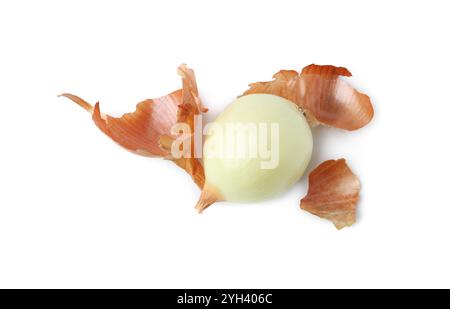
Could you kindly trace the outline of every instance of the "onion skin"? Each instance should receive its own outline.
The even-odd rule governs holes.
[[[100,112],[100,106],[98,101],[94,106],[76,95],[65,93],[59,96],[68,98],[90,113],[95,124],[100,130],[117,143],[126,149],[136,154],[151,157],[162,157],[170,160],[190,174],[195,183],[202,189],[204,185],[204,173],[201,161],[192,154],[189,158],[172,158],[171,153],[171,144],[176,137],[172,135],[171,128],[178,122],[187,123],[193,131],[194,116],[208,111],[199,100],[197,86],[193,70],[183,64],[178,67],[178,73],[182,78],[183,88],[162,97],[154,99],[148,99],[138,103],[134,112],[125,114],[121,117],[116,118]]]
[[[345,159],[329,160],[322,163],[311,172],[309,176],[309,186],[307,195],[301,201],[300,208],[320,217],[332,221],[337,229],[342,229],[343,227],[350,226],[356,221],[356,206],[359,200],[359,194],[361,187],[359,179],[351,170],[346,163]]]
[[[60,96],[68,98],[75,102],[91,113],[93,121],[100,130],[117,143],[126,149],[136,154],[151,157],[157,156],[164,157],[170,154],[168,151],[160,147],[159,142],[161,135],[170,134],[170,129],[177,121],[177,110],[182,98],[182,90],[177,90],[163,97],[152,99],[148,99],[138,103],[134,112],[125,114],[121,117],[117,118],[101,113],[98,101],[94,106],[74,95],[65,93]]]
[[[304,110],[311,125],[320,124],[347,130],[356,130],[368,124],[373,117],[374,113],[373,107],[369,97],[353,88],[349,83],[339,78],[341,76],[350,77],[351,73],[346,68],[327,65],[324,66],[312,64],[303,69],[300,74],[293,70],[281,70],[273,76],[274,80],[266,82],[258,82],[250,84],[250,88],[243,94],[264,93],[277,95],[292,101]]]

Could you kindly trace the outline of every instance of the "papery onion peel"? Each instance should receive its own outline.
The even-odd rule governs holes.
[[[340,159],[336,160],[329,160],[322,163],[309,174],[309,186],[307,194],[301,201],[300,207],[305,210],[315,215],[333,222],[337,229],[341,229],[346,226],[351,226],[356,220],[356,206],[359,199],[360,186],[360,182],[347,165],[345,159]]]
[[[370,98],[366,95],[357,91],[346,81],[339,76],[350,77],[351,73],[346,68],[327,65],[318,65],[312,64],[302,69],[300,75],[297,71],[291,70],[282,70],[275,74],[272,81],[252,83],[244,95],[256,93],[264,93],[277,95],[285,98],[295,103],[304,110],[311,125],[320,124],[347,130],[356,130],[366,125],[372,118],[374,113]]]
[[[170,129],[178,122],[188,123],[193,133],[194,116],[207,111],[199,99],[194,72],[183,64],[179,66],[178,73],[182,78],[183,87],[165,96],[154,99],[148,99],[138,103],[134,112],[125,114],[118,118],[107,115],[100,112],[100,107],[98,102],[93,106],[79,97],[72,94],[66,93],[60,95],[75,102],[91,114],[94,122],[100,130],[124,148],[136,154],[153,157],[163,157],[171,160],[189,173],[197,185],[202,189],[204,182],[204,171],[200,160],[193,155],[189,157],[173,158],[170,151],[172,142],[175,138]]]

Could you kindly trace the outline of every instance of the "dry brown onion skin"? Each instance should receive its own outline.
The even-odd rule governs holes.
[[[340,79],[339,76],[350,77],[351,73],[346,68],[327,65],[319,65],[311,64],[303,69],[300,75],[297,71],[291,70],[281,70],[273,76],[274,80],[266,82],[258,82],[250,84],[250,88],[243,94],[264,93],[277,95],[285,98],[295,103],[304,110],[310,123],[313,125],[317,123],[347,130],[356,130],[366,125],[372,118],[374,113],[370,98],[354,89],[351,85],[344,80]]]
[[[346,163],[345,159],[329,160],[322,163],[311,172],[309,176],[309,186],[307,195],[301,201],[300,207],[304,210],[333,222],[337,229],[342,229],[343,227],[350,226],[356,221],[356,206],[359,199],[360,185],[359,179],[355,176]]]
[[[202,188],[204,184],[204,171],[200,160],[195,157],[175,159],[170,156],[171,143],[175,137],[171,135],[171,127],[178,122],[188,123],[193,133],[194,116],[208,110],[202,104],[199,98],[194,72],[183,64],[178,69],[178,73],[182,78],[183,88],[162,97],[154,99],[148,99],[138,103],[134,112],[125,114],[119,118],[109,116],[101,113],[98,101],[94,106],[77,96],[66,93],[60,96],[68,98],[82,107],[90,113],[94,122],[100,130],[124,148],[137,154],[152,157],[163,157],[171,160],[189,173],[197,185]]]

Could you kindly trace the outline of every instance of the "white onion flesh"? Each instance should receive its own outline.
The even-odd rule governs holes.
[[[211,188],[220,195],[222,200],[234,202],[252,202],[268,199],[283,192],[300,179],[309,163],[313,147],[313,141],[311,131],[307,121],[302,113],[294,103],[278,96],[267,94],[251,94],[239,98],[227,107],[207,130],[207,136],[204,147],[203,154],[206,181],[205,188]],[[255,144],[257,153],[255,156]],[[265,136],[266,145],[263,141]],[[255,137],[255,127],[257,132]]]

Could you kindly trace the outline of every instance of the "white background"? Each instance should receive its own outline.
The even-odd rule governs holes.
[[[0,5],[0,185],[0,287],[68,288],[349,288],[450,287],[450,229],[448,124],[450,108],[448,97],[450,63],[448,33],[450,28],[449,9],[446,1],[307,1],[44,1],[2,1]],[[299,209],[299,201],[307,189],[306,177],[282,197],[256,205],[216,204],[199,216],[193,208],[200,193],[187,174],[167,161],[136,156],[120,148],[97,129],[85,111],[56,94],[72,92],[92,102],[101,101],[103,111],[116,115],[133,110],[136,103],[144,99],[163,95],[181,86],[175,68],[184,61],[195,70],[202,99],[210,109],[209,120],[213,118],[252,82],[269,79],[279,69],[299,69],[311,63],[345,66],[353,73],[351,83],[371,96],[376,113],[372,123],[355,133],[328,128],[314,129],[315,150],[310,169],[326,159],[345,157],[363,184],[357,225],[338,231],[329,223]]]

